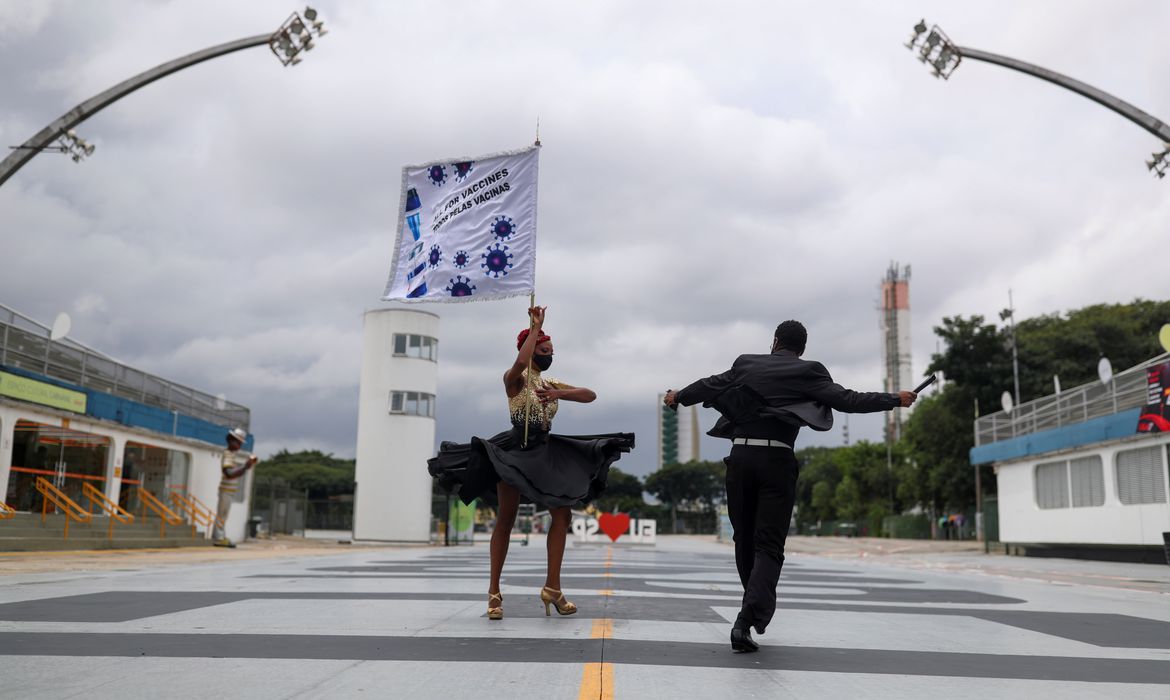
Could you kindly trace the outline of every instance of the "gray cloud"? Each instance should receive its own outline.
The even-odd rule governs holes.
[[[1091,303],[1165,296],[1165,285],[1133,270],[1170,217],[1163,187],[1140,164],[1157,142],[1131,124],[1075,95],[1005,70],[967,61],[949,82],[937,81],[901,46],[921,8],[905,2],[819,6],[809,3],[609,2],[552,7],[545,3],[322,3],[331,32],[296,69],[284,69],[261,48],[212,61],[155,83],[93,117],[78,129],[99,150],[81,166],[43,153],[0,189],[0,301],[49,322],[60,309],[74,314],[74,337],[132,364],[250,406],[261,452],[316,447],[347,456],[354,452],[362,311],[376,306],[390,260],[401,165],[521,146],[531,141],[539,117],[542,140],[538,300],[549,305],[559,376],[599,391],[597,404],[565,407],[557,421],[562,432],[636,430],[643,446],[627,459],[638,474],[653,467],[654,396],[659,391],[726,368],[737,353],[763,351],[778,320],[801,317],[811,329],[808,355],[824,361],[841,383],[869,391],[881,385],[877,284],[890,260],[912,263],[913,353],[919,370],[936,347],[931,331],[944,314],[996,314],[1011,287],[1021,314],[1051,313]],[[142,70],[183,53],[274,28],[293,7],[281,2],[0,2],[0,137],[17,144],[76,103]],[[1170,10],[1155,1],[1095,3],[1082,0],[1051,8],[933,3],[931,13],[956,41],[1060,69],[1165,117],[1170,104],[1154,69],[1169,57],[1158,32]],[[514,333],[525,323],[524,300],[443,307],[438,438],[494,433],[506,424],[500,376],[512,358]],[[880,417],[856,416],[850,422],[851,439],[880,437]],[[802,444],[839,444],[840,428],[802,436]],[[725,445],[707,440],[703,457],[719,457]]]

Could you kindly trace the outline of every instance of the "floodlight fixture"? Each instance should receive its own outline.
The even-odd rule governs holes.
[[[927,31],[927,26],[924,20],[920,20],[920,22],[914,27],[912,36],[908,42],[904,46],[909,49],[912,49],[920,36]]]
[[[284,66],[296,65],[301,62],[300,53],[314,49],[313,38],[323,36],[326,32],[323,21],[318,18],[318,12],[310,7],[305,7],[304,18],[296,12],[292,13],[271,37],[268,43],[271,49]]]
[[[57,142],[53,145],[42,149],[48,151],[62,153],[68,155],[73,162],[79,163],[84,159],[92,155],[96,149],[95,145],[88,142],[77,134],[75,130],[69,129],[59,135]]]
[[[1146,161],[1147,168],[1160,179],[1164,178],[1167,170],[1170,166],[1170,144],[1163,144],[1165,150],[1153,153],[1151,161]]]
[[[920,61],[926,62],[936,46],[938,45],[940,38],[937,31],[931,31],[924,41],[920,49]]]
[[[931,67],[933,75],[937,78],[948,79],[962,59],[961,51],[953,44],[942,30],[936,25],[931,26],[928,31],[925,21],[921,21],[913,28],[914,34],[910,41],[904,45],[912,51],[917,49],[919,60]],[[920,40],[923,34],[927,35]]]

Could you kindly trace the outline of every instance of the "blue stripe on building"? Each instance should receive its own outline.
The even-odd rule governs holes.
[[[970,450],[969,457],[972,464],[982,464],[1006,461],[1084,446],[1091,444],[1135,435],[1138,421],[1142,409],[1137,408],[1083,422],[997,441],[992,443],[975,447]]]
[[[220,425],[198,418],[156,407],[73,384],[15,367],[0,365],[0,370],[40,382],[87,394],[87,409],[84,415],[126,426],[141,428],[159,433],[201,441],[220,448],[224,445],[225,433],[234,426]],[[251,451],[254,437],[250,435],[244,449]]]

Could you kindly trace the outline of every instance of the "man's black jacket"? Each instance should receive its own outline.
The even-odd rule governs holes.
[[[677,393],[678,403],[685,406],[702,402],[724,414],[708,434],[721,438],[744,437],[777,439],[792,445],[800,426],[807,426],[820,431],[830,430],[833,422],[831,409],[849,413],[866,413],[892,409],[900,405],[900,395],[880,392],[855,392],[834,383],[827,369],[819,362],[803,360],[789,350],[779,350],[770,354],[746,354],[738,357],[730,370],[692,383]]]

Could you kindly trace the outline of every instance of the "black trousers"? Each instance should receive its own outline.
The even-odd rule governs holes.
[[[730,455],[724,460],[727,465],[726,482],[728,510],[734,533],[736,565],[744,590],[742,611],[750,615],[750,621],[762,631],[772,619],[776,608],[776,590],[784,558],[784,548],[795,500],[799,464],[790,448],[733,445]]]

